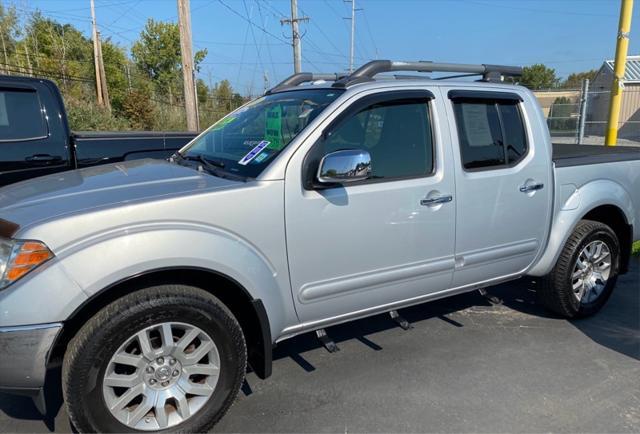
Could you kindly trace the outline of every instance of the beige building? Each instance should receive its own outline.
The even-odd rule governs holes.
[[[640,56],[628,56],[624,79],[624,86],[619,125],[619,138],[640,141]],[[608,116],[610,93],[613,80],[613,74],[614,60],[609,60],[604,62],[590,86],[587,110],[587,134],[603,136],[606,129],[606,123]]]

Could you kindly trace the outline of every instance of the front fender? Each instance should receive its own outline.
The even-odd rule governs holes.
[[[291,295],[285,270],[278,270],[258,248],[237,235],[219,228],[193,223],[164,222],[134,226],[109,231],[74,244],[60,246],[56,254],[69,275],[90,298],[102,290],[128,278],[153,270],[181,267],[190,267],[208,270],[230,277],[243,287],[252,298],[262,300],[269,317],[272,336],[277,336],[287,325],[296,321],[294,312],[290,302]]]
[[[633,203],[629,193],[616,182],[608,180],[598,180],[587,183],[579,188],[568,184],[562,186],[559,190],[559,196],[556,206],[558,210],[554,215],[549,240],[544,254],[527,274],[534,276],[543,276],[551,272],[567,240],[574,230],[579,221],[592,210],[601,206],[610,205],[617,207],[622,211],[628,224],[635,226],[635,219]]]

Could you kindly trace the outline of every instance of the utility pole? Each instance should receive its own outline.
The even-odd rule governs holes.
[[[628,49],[632,15],[633,4],[633,0],[622,0],[621,7],[617,40],[614,70],[614,77],[611,92],[608,123],[605,144],[607,146],[616,146],[618,130],[619,117],[624,86],[624,80],[626,61]]]
[[[105,72],[101,46],[100,32],[97,30],[97,41],[99,65],[101,86],[104,105],[106,109],[110,112],[111,110],[110,101],[108,92],[108,88],[106,80],[106,74]]]
[[[94,0],[90,0],[90,4],[92,19],[92,37],[93,41],[94,61],[95,76],[96,88],[96,93],[98,106],[104,106],[104,103],[102,91],[102,83],[100,75],[99,58],[98,41],[96,20],[95,15],[95,11]]]
[[[351,0],[351,6],[352,4],[351,13],[351,29],[350,50],[350,54],[349,73],[353,73],[354,57],[355,35],[355,0]]]
[[[298,17],[297,8],[297,0],[291,0],[291,19],[282,19],[281,22],[282,25],[286,24],[290,24],[292,28],[292,43],[293,49],[294,69],[294,73],[301,73],[301,43],[298,23],[302,21],[307,21],[310,19],[307,17]]]
[[[178,11],[182,64],[184,95],[184,100],[187,124],[188,131],[199,131],[199,123],[196,106],[197,102],[195,91],[194,70],[192,48],[192,39],[189,0],[178,0]]]
[[[357,9],[355,3],[356,0],[344,0],[351,3],[351,18],[344,18],[351,21],[350,47],[349,62],[349,73],[353,72],[354,68],[354,63],[355,41],[355,12],[363,9]]]

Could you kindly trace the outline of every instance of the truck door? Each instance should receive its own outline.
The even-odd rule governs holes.
[[[451,155],[444,155],[449,151],[443,146],[433,112],[438,102],[429,91],[398,91],[366,96],[353,103],[323,130],[309,137],[290,162],[286,174],[285,204],[287,244],[291,283],[296,310],[302,322],[311,322],[347,314],[417,297],[448,288],[452,280],[453,266],[455,205]],[[372,179],[330,188],[316,188],[310,185],[316,174],[319,159],[330,152],[345,149],[367,150],[371,157]]]
[[[60,99],[55,97],[48,86],[35,79],[33,84],[25,80],[3,77],[0,83],[0,186],[39,176],[70,169],[70,151],[68,147],[68,132]]]
[[[551,158],[544,126],[533,123],[541,119],[531,97],[515,92],[480,91],[471,89],[448,89],[448,112],[456,165],[456,269],[454,275],[454,287],[467,285],[522,272],[531,265],[545,244],[550,224],[553,185]]]

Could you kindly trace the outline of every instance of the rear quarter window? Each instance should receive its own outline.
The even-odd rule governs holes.
[[[43,138],[47,136],[47,128],[37,93],[33,90],[4,89],[0,88],[0,141],[25,140]]]

